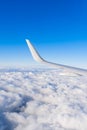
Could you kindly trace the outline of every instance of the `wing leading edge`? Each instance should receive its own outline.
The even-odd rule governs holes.
[[[50,66],[59,68],[64,69],[74,70],[77,71],[75,70],[85,71],[83,69],[77,68],[70,66],[59,64],[47,61],[41,57],[37,51],[34,47],[27,38],[26,41],[26,42],[31,52],[32,56],[34,59],[36,61],[40,63],[42,63]]]

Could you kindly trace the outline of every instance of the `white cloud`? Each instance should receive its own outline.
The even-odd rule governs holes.
[[[37,130],[35,129],[42,130],[69,130],[73,129],[78,130],[86,130],[87,128],[87,95],[87,77],[85,74],[81,76],[72,72],[72,73],[66,72],[62,70],[62,71],[57,70],[53,69],[43,69],[37,70],[39,69],[25,70],[19,69],[19,71],[17,70],[18,71],[11,70],[10,72],[5,70],[0,72],[0,130],[5,130],[9,128],[9,130]]]

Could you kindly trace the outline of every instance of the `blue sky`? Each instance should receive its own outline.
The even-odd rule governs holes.
[[[0,3],[0,66],[20,66],[18,65],[25,66],[37,64],[33,60],[25,42],[25,38],[31,39],[30,40],[40,53],[41,55],[42,56],[48,60],[56,62],[62,64],[66,64],[68,65],[75,66],[83,68],[87,68],[87,1],[85,0],[14,0],[16,1],[8,0],[1,0]]]

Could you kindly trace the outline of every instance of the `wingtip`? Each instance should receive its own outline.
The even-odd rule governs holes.
[[[29,39],[25,39],[26,42],[30,42]]]

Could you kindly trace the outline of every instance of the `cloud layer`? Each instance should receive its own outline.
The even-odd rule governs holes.
[[[87,77],[84,73],[84,75],[80,75],[76,73],[72,73],[55,69],[37,69],[23,70],[19,69],[17,70],[6,70],[4,71],[0,70],[0,130],[37,130],[35,129],[42,130],[86,130],[87,128]]]

